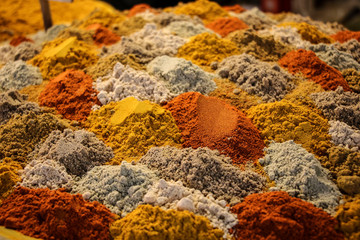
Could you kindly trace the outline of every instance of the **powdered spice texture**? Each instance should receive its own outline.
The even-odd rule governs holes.
[[[0,93],[0,125],[4,124],[15,114],[23,115],[31,112],[36,113],[42,113],[43,111],[38,105],[38,104],[31,102],[27,101],[27,96],[19,93],[18,91],[14,90],[10,90],[5,92]]]
[[[167,180],[181,181],[188,187],[198,189],[205,195],[212,193],[216,198],[223,199],[229,202],[234,203],[238,202],[241,198],[253,193],[262,191],[266,184],[265,178],[249,169],[242,171],[238,167],[231,164],[231,159],[221,154],[217,151],[211,150],[207,148],[199,148],[195,149],[191,148],[179,149],[167,146],[168,147],[155,147],[151,149],[140,159],[139,163],[143,164],[154,170],[157,170],[158,176]]]
[[[360,42],[360,31],[355,31],[343,30],[345,31],[340,31],[333,35],[331,35],[332,38],[341,43],[343,43],[349,41],[349,40],[354,39]]]
[[[215,20],[207,24],[206,27],[212,30],[217,33],[222,37],[226,37],[229,33],[234,32],[234,31],[248,28],[247,24],[246,24],[238,18],[234,17],[229,17],[227,18],[218,18]]]
[[[260,164],[264,165],[264,169],[271,181],[275,181],[276,185],[275,189],[286,191],[290,196],[297,197],[310,202],[316,206],[331,214],[335,213],[335,209],[339,203],[341,193],[335,184],[329,178],[328,170],[322,167],[320,163],[313,154],[311,154],[299,145],[291,140],[283,143],[272,142],[268,147],[264,149],[266,153],[264,158],[259,160]]]
[[[140,165],[132,165],[124,161],[123,161],[120,166],[97,166],[92,169],[75,184],[72,191],[76,193],[81,193],[85,199],[92,201],[99,201],[109,208],[113,213],[118,214],[124,217],[135,209],[142,201],[143,197],[154,181],[158,179],[153,171],[149,170],[147,167]]]
[[[177,56],[191,61],[195,64],[202,66],[210,66],[211,63],[215,61],[219,62],[228,56],[235,55],[240,53],[238,49],[234,43],[226,39],[222,39],[215,34],[207,33],[203,33],[193,37],[186,43],[181,47],[179,48]]]
[[[279,60],[279,64],[290,72],[295,73],[301,72],[305,77],[319,84],[326,90],[335,90],[338,86],[342,86],[345,91],[350,91],[350,87],[343,77],[340,72],[319,59],[314,52],[301,49],[296,51],[292,51],[288,53],[282,58]]]
[[[0,159],[8,157],[15,161],[18,161],[24,167],[28,161],[27,155],[34,149],[37,144],[46,139],[53,130],[62,130],[69,127],[69,126],[66,122],[61,120],[55,115],[48,113],[37,114],[30,112],[29,114],[23,115],[15,115],[5,124],[0,126],[0,133],[1,137],[0,144]]]
[[[270,35],[262,36],[258,34],[253,30],[244,30],[242,31],[236,31],[228,35],[227,38],[236,44],[239,49],[241,53],[246,53],[252,55],[258,59],[265,61],[277,61],[287,53],[294,49],[274,39],[274,36]]]
[[[262,156],[262,150],[265,146],[258,130],[252,123],[243,113],[219,99],[204,96],[199,93],[189,92],[180,95],[171,101],[165,106],[173,115],[184,139],[183,146],[196,148],[201,147],[208,147],[211,149],[217,149],[222,153],[232,158],[234,164],[239,164],[256,160]]]
[[[170,112],[162,108],[158,105],[145,101],[139,101],[132,97],[130,97],[118,102],[112,102],[91,113],[86,123],[88,130],[93,132],[109,146],[113,149],[115,156],[111,163],[118,164],[123,160],[131,161],[136,160],[147,152],[151,147],[167,145],[174,146],[180,146],[181,142],[181,134]]]
[[[236,205],[231,210],[238,215],[239,223],[234,229],[234,235],[237,240],[248,239],[257,239],[261,240],[270,239],[280,239],[284,240],[289,239],[300,240],[307,239],[312,240],[323,239],[340,240],[344,239],[344,235],[335,229],[337,225],[337,221],[327,213],[320,209],[315,207],[311,204],[297,198],[291,197],[285,192],[269,192],[271,193],[253,194],[245,198],[243,202]]]
[[[341,121],[346,123],[350,126],[360,129],[360,95],[352,92],[347,92],[340,87],[333,91],[328,91],[324,92],[314,93],[310,95],[315,104],[329,120],[336,120]]]
[[[205,239],[212,240],[221,239],[224,233],[219,229],[213,228],[208,219],[204,217],[196,215],[187,211],[164,210],[159,207],[155,207],[148,205],[142,205],[129,214],[125,217],[113,223],[110,228],[111,235],[115,240],[128,239],[151,240],[182,239]]]
[[[225,17],[229,16],[229,15],[226,10],[221,7],[218,3],[209,1],[207,0],[197,0],[197,1],[179,5],[176,7],[174,13],[179,14],[184,14],[192,16],[197,16],[202,19],[204,23],[208,23],[220,17]]]
[[[43,79],[40,72],[39,68],[33,66],[25,63],[24,61],[20,60],[12,62],[8,62],[4,67],[0,68],[0,90],[4,91],[12,89],[16,89],[18,90],[30,85],[37,85],[42,83]]]
[[[82,41],[77,40],[76,37],[71,37],[67,39],[63,39],[59,38],[47,43],[43,48],[40,54],[31,59],[30,62],[32,64],[39,67],[44,79],[51,79],[55,77],[66,70],[71,69],[81,70],[95,63],[98,59],[95,51],[93,47],[87,44]]]
[[[357,93],[360,93],[360,72],[357,71],[353,69],[347,69],[341,72],[344,78],[347,82],[348,83],[351,90]]]
[[[93,81],[90,76],[81,71],[73,70],[67,70],[56,77],[49,82],[39,96],[40,105],[51,107],[53,107],[67,119],[79,121],[84,121],[90,113],[93,105],[101,105],[96,96],[97,92],[92,86]]]
[[[282,99],[287,93],[295,87],[293,81],[293,76],[283,70],[276,64],[271,64],[256,60],[253,56],[246,54],[236,55],[225,58],[218,66],[217,72],[221,78],[227,78],[237,84],[242,89],[250,94],[260,96],[264,102],[271,102]]]
[[[42,161],[49,159],[56,161],[63,166],[69,174],[76,176],[82,176],[92,168],[103,164],[108,161],[114,156],[110,147],[107,147],[103,142],[96,138],[94,133],[83,130],[74,131],[70,129],[65,129],[63,132],[56,130],[52,132],[44,142],[36,146],[34,150],[28,157],[31,159]]]
[[[28,189],[23,187],[19,187],[0,205],[0,225],[17,230],[29,236],[45,239],[62,239],[66,240],[87,239],[111,239],[109,233],[109,224],[115,220],[115,216],[104,206],[96,202],[91,203],[86,201],[79,195],[72,195],[61,190],[37,189]],[[83,228],[79,227],[82,223],[85,227]]]
[[[302,145],[306,150],[319,156],[325,156],[327,150],[331,145],[330,141],[331,137],[328,133],[329,125],[327,120],[317,113],[306,107],[285,100],[279,102],[260,104],[254,107],[250,108],[247,112],[248,117],[250,117],[255,125],[261,132],[262,137],[268,142],[272,140],[279,142],[284,142],[288,140],[293,140],[297,143]]]

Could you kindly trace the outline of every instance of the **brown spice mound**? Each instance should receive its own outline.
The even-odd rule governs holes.
[[[279,64],[290,72],[294,74],[300,72],[307,78],[321,85],[323,89],[328,90],[336,90],[338,86],[342,86],[345,91],[351,91],[349,86],[339,71],[332,67],[328,65],[317,57],[315,53],[311,51],[301,49],[299,50],[295,50],[288,53],[282,58],[279,60]]]
[[[245,29],[248,28],[248,25],[236,17],[226,17],[222,18],[218,18],[215,20],[207,24],[206,27],[221,35],[223,37],[227,36],[228,34],[237,30]]]
[[[209,94],[209,96],[216,97],[221,99],[225,101],[229,104],[235,107],[240,110],[246,110],[261,103],[262,103],[262,101],[260,97],[253,95],[248,94],[248,93],[240,88],[233,82],[227,79],[214,79],[215,83],[216,83],[217,87],[214,91]]]
[[[81,71],[75,70],[67,70],[56,77],[49,82],[39,96],[40,105],[46,106],[54,108],[67,119],[79,121],[84,121],[90,113],[93,105],[101,105],[97,97],[97,91],[92,86],[93,82],[92,78]]]
[[[246,53],[252,55],[258,59],[265,61],[277,61],[287,53],[293,50],[293,48],[275,40],[273,36],[261,36],[257,34],[255,30],[249,29],[247,30],[241,30],[233,32],[226,37],[228,39],[235,43],[240,50],[241,53]]]
[[[18,187],[2,204],[0,208],[0,225],[17,230],[29,236],[45,239],[62,239],[66,240],[85,239],[110,239],[109,228],[110,224],[115,220],[116,216],[109,211],[105,206],[97,202],[89,202],[84,200],[80,194],[74,195],[66,193],[64,189],[57,190],[41,189],[30,189],[22,187]]]
[[[354,39],[355,39],[360,42],[360,31],[355,31],[343,30],[345,31],[341,31],[331,36],[334,40],[339,41],[341,43],[343,43],[349,40]]]
[[[243,202],[236,205],[230,210],[237,215],[239,222],[234,228],[234,235],[237,240],[254,239],[262,240],[271,239],[286,240],[284,239],[301,240],[305,239],[309,240],[327,239],[329,240],[344,239],[343,234],[339,232],[335,229],[337,225],[337,220],[321,209],[316,207],[312,204],[294,197],[290,197],[286,192],[271,192],[259,194],[253,194],[246,197]]]
[[[123,64],[124,65],[128,65],[132,68],[138,70],[146,70],[145,66],[140,64],[141,60],[136,57],[135,55],[131,54],[128,55],[116,53],[105,57],[100,58],[98,62],[94,65],[90,66],[84,70],[85,73],[89,75],[95,80],[100,77],[103,77],[109,74],[111,74],[116,63],[119,62]]]
[[[10,45],[15,47],[19,45],[23,42],[34,42],[33,40],[21,35],[13,38],[12,39],[9,44],[10,44]]]
[[[265,145],[260,136],[259,131],[243,113],[219,99],[212,97],[207,97],[199,93],[189,92],[180,95],[165,105],[166,109],[170,110],[180,130],[184,140],[183,147],[191,147],[195,148],[202,147],[208,147],[211,149],[217,149],[221,153],[231,157],[234,164],[241,164],[247,162],[256,160],[263,156],[263,149]]]
[[[121,37],[117,35],[108,29],[99,24],[93,24],[87,27],[88,31],[92,29],[96,31],[95,32],[92,36],[93,40],[96,45],[100,47],[104,45],[110,45],[114,44],[119,41],[120,41]]]
[[[358,72],[354,69],[346,69],[341,72],[342,74],[342,75],[349,85],[351,89],[352,90],[357,93],[360,93],[360,72]]]

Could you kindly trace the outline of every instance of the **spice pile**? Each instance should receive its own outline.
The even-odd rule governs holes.
[[[358,240],[360,234],[360,32],[352,32],[337,23],[325,23],[291,13],[267,14],[257,8],[245,9],[239,5],[225,6],[206,0],[198,0],[163,9],[156,9],[146,4],[139,4],[128,10],[119,11],[100,1],[90,0],[76,0],[71,3],[50,2],[55,25],[45,32],[41,30],[40,6],[37,0],[23,0],[16,4],[11,0],[3,0],[0,15],[0,120],[0,239],[138,239],[142,240],[191,239],[337,239]]]

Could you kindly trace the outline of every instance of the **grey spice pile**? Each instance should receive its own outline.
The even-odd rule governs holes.
[[[272,65],[258,60],[253,56],[246,54],[242,54],[240,55],[235,55],[224,59],[217,67],[217,72],[221,78],[227,78],[231,81],[235,82],[239,87],[250,94],[254,94],[260,97],[267,102],[272,102],[280,100],[291,90],[296,86],[292,82],[293,77],[280,68],[277,64]]]
[[[186,187],[193,188],[200,190],[205,195],[212,193],[216,198],[223,199],[230,203],[235,203],[240,201],[240,199],[250,194],[262,191],[266,184],[266,179],[260,175],[249,169],[242,171],[231,163],[231,159],[222,155],[217,151],[211,150],[207,148],[199,148],[195,149],[191,148],[178,149],[173,147],[165,146],[167,147],[153,147],[140,159],[139,163],[147,166],[151,169],[157,172],[159,177],[168,180],[181,181]]]
[[[330,213],[334,213],[341,197],[341,193],[335,184],[329,178],[329,172],[321,166],[320,162],[316,159],[314,155],[308,152],[298,144],[296,144],[292,140],[282,143],[273,142],[265,150],[266,154],[264,158],[259,159],[260,164],[264,165],[264,169],[268,175],[270,179],[276,183],[276,187],[270,190],[280,190],[288,192],[292,196],[308,201]]]

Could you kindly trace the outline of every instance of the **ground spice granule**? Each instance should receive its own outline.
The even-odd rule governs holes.
[[[53,130],[63,130],[66,128],[70,128],[69,124],[65,121],[50,113],[45,113],[37,114],[31,111],[29,114],[23,115],[14,115],[6,124],[0,125],[0,161],[8,157],[15,161],[19,162],[24,167],[26,166],[28,159],[28,154],[33,151],[36,145],[47,138]]]
[[[238,4],[234,4],[236,5],[228,6],[223,6],[224,9],[229,12],[241,13],[247,10]]]
[[[10,158],[5,158],[0,160],[0,206],[3,200],[10,195],[13,190],[14,186],[19,182],[21,181],[18,171],[22,169],[22,166],[18,163]]]
[[[23,42],[34,42],[33,40],[21,35],[13,38],[12,38],[9,44],[12,46],[16,47],[17,46]]]
[[[328,65],[324,62],[318,58],[314,52],[302,49],[298,49],[300,50],[295,50],[288,53],[278,61],[281,66],[285,68],[290,72],[294,74],[300,72],[307,78],[319,84],[326,90],[336,90],[337,86],[342,86],[345,91],[351,91],[349,86],[339,71],[332,67]]]
[[[88,75],[81,71],[73,70],[67,70],[51,80],[40,94],[39,99],[40,105],[54,108],[67,119],[78,121],[84,121],[90,113],[93,105],[101,105],[97,97],[98,92],[92,87],[93,79]]]
[[[259,194],[253,194],[245,197],[244,201],[236,205],[230,210],[237,215],[239,222],[233,229],[236,240],[246,240],[250,239],[267,240],[271,239],[282,240],[286,240],[290,239],[295,240],[316,240],[320,239],[335,240],[339,240],[344,239],[343,234],[336,230],[337,224],[337,220],[321,209],[316,207],[312,204],[294,197],[290,197],[286,192],[271,192]]]
[[[103,205],[97,202],[86,202],[80,194],[74,195],[68,193],[63,189],[56,190],[42,189],[30,189],[22,187],[18,187],[0,206],[0,225],[17,230],[29,236],[45,239],[75,240],[80,239],[110,239],[109,228],[110,224],[118,217],[113,214]]]
[[[96,45],[100,47],[104,45],[110,45],[114,44],[119,41],[120,41],[121,37],[117,35],[108,29],[99,24],[93,24],[89,26],[88,25],[87,30],[94,30],[95,32],[92,36],[93,40]]]
[[[345,31],[341,31],[333,35],[331,35],[332,38],[337,41],[341,43],[343,43],[352,39],[354,39],[360,42],[360,31],[355,31],[343,30]]]
[[[259,96],[253,95],[248,94],[248,93],[240,88],[233,82],[228,79],[221,79],[215,78],[214,80],[217,86],[217,87],[213,92],[209,93],[209,96],[216,97],[225,101],[229,104],[235,107],[240,110],[246,110],[253,106],[255,106],[263,102]]]
[[[360,93],[360,72],[359,72],[354,69],[346,69],[341,72],[342,74],[342,75],[349,85],[352,91],[357,92],[355,93]]]
[[[261,132],[262,136],[267,144],[271,141],[282,142],[293,140],[297,143],[302,145],[305,149],[317,156],[327,156],[327,149],[332,146],[330,141],[331,137],[328,133],[329,127],[328,121],[321,115],[304,106],[293,103],[286,100],[282,100],[278,102],[261,104],[260,104],[246,111],[247,115]]]
[[[221,7],[218,3],[206,0],[195,0],[197,1],[187,3],[185,4],[179,4],[179,5],[175,7],[174,12],[176,14],[183,14],[193,16],[197,16],[202,19],[205,24],[215,20],[216,18],[223,17],[228,17],[229,15],[227,11]]]
[[[193,37],[185,44],[179,48],[177,56],[191,61],[195,64],[202,66],[210,66],[211,63],[216,61],[221,62],[225,58],[229,56],[234,55],[240,54],[239,50],[234,43],[229,40],[220,38],[216,34],[206,33],[207,32],[200,34]]]
[[[71,69],[81,70],[89,66],[94,64],[98,61],[98,57],[96,52],[94,46],[89,45],[82,41],[77,40],[76,37],[71,37],[67,39],[58,38],[52,41],[45,44],[40,54],[36,55],[34,58],[29,61],[29,63],[39,67],[44,79],[48,80],[55,77],[66,70]]]
[[[240,164],[257,160],[264,155],[262,151],[265,146],[263,140],[261,139],[259,131],[243,113],[219,99],[212,97],[207,97],[195,92],[188,92],[180,95],[169,102],[164,107],[170,111],[174,117],[184,140],[183,147],[191,147],[195,148],[202,147],[208,147],[211,149],[217,149],[221,153],[231,157],[234,164]]]
[[[228,34],[237,30],[245,29],[248,28],[248,25],[236,17],[227,17],[223,18],[218,18],[215,20],[207,24],[206,27],[221,35],[223,37],[227,36]]]
[[[296,28],[298,32],[304,40],[308,41],[314,44],[325,43],[330,43],[334,42],[333,39],[326,34],[322,32],[316,27],[307,23],[303,22],[299,23],[295,22],[285,22],[280,24],[277,26],[284,27],[288,27],[288,26]]]

